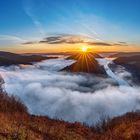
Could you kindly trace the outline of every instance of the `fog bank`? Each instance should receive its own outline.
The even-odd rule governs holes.
[[[18,66],[0,67],[0,72],[5,82],[4,88],[8,94],[12,94],[19,97],[25,104],[28,108],[30,113],[34,114],[43,115],[47,115],[52,118],[57,118],[72,122],[76,121],[85,122],[90,125],[96,122],[103,116],[109,116],[111,117],[115,116],[120,115],[129,111],[140,109],[140,88],[135,86],[132,87],[125,85],[116,86],[116,82],[114,79],[110,78],[101,77],[93,75],[87,74],[72,74],[65,72],[57,72],[66,66],[71,64],[75,61],[71,60],[66,60],[62,58],[57,59],[49,60],[38,63],[36,63],[32,66],[22,65]],[[125,75],[126,70],[123,74]]]

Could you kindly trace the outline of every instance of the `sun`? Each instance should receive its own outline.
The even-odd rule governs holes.
[[[87,52],[88,48],[85,46],[84,45],[81,49],[82,52]]]

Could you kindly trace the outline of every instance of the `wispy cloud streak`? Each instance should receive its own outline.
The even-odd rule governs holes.
[[[42,36],[45,36],[46,34],[43,28],[41,23],[38,19],[36,15],[33,13],[33,9],[32,5],[33,1],[31,0],[27,0],[23,1],[23,8],[26,14],[30,17],[33,22],[33,23],[36,27]]]
[[[21,38],[16,36],[8,35],[0,35],[0,41],[12,41],[16,43],[21,43],[27,41],[27,40]]]

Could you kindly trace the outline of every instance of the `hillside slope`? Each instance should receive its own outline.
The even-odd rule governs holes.
[[[86,54],[95,58],[102,58],[99,54],[95,53],[87,52],[89,53],[76,53],[72,54],[68,57],[66,59],[68,60],[73,59],[74,60],[78,60],[81,55],[85,54],[86,56]]]
[[[19,64],[32,64],[32,62],[37,62],[48,59],[54,58],[56,57],[47,57],[39,55],[24,55],[16,54],[8,52],[4,52],[0,51],[0,66],[5,65],[11,65],[16,64],[14,65]]]
[[[104,68],[100,66],[96,60],[95,61],[95,55],[91,53],[83,53],[74,55],[68,57],[67,59],[73,59],[77,61],[71,65],[66,67],[63,69],[62,69],[63,71],[74,72],[83,72],[90,73],[101,74],[105,74],[105,72]],[[99,58],[101,56],[97,55],[96,56],[97,57]]]
[[[51,119],[47,117],[40,116],[36,116],[28,114],[27,109],[21,102],[17,100],[13,97],[9,97],[4,93],[0,93],[0,140],[140,140],[140,112],[136,112],[128,113],[126,115],[119,117],[117,117],[111,120],[103,120],[98,124],[95,126],[91,127],[83,126],[82,124],[78,123],[70,123],[58,120]]]
[[[10,97],[6,94],[4,93],[0,93],[0,140],[49,140],[87,140],[95,138],[95,136],[92,130],[83,126],[79,123],[73,123],[75,124],[65,122],[63,121],[49,119],[48,117],[38,116],[34,116],[27,113],[27,110],[25,106],[14,98],[15,97]]]
[[[113,63],[124,66],[133,76],[134,81],[139,84],[140,84],[140,55],[134,55],[132,56],[131,56],[127,57],[129,56],[125,57],[119,57],[113,61],[115,62]]]

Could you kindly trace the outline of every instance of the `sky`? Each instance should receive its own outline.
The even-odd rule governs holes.
[[[1,0],[0,3],[0,50],[7,50],[15,52],[32,52],[65,51],[76,50],[81,46],[85,45],[92,49],[97,50],[120,51],[118,50],[127,51],[140,51],[140,15],[139,17],[140,9],[140,0],[11,0]],[[50,37],[53,37],[53,42],[49,42]]]

